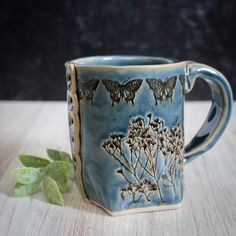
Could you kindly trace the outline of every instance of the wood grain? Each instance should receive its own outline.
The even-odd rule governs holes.
[[[0,235],[22,235],[26,236],[39,235],[97,235],[179,235],[184,236],[205,235],[235,235],[236,231],[236,127],[235,120],[236,116],[235,109],[231,122],[226,131],[215,147],[185,167],[185,189],[184,200],[181,208],[177,210],[153,212],[119,217],[110,217],[104,211],[82,199],[75,182],[70,182],[70,191],[64,195],[65,207],[54,206],[46,203],[41,193],[37,193],[31,197],[17,199],[9,197],[9,192],[14,184],[9,175],[11,170],[20,165],[16,157],[18,153],[28,153],[45,156],[47,147],[55,148],[69,151],[69,142],[66,107],[65,102],[0,102],[0,202]],[[186,142],[190,139],[201,125],[211,103],[203,102],[186,102],[185,130]]]

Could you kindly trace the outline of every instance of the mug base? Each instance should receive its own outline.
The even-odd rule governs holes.
[[[180,208],[182,204],[182,202],[181,202],[177,204],[170,204],[166,205],[152,206],[136,208],[129,209],[123,210],[112,211],[107,209],[96,202],[92,200],[88,199],[86,199],[95,205],[101,208],[105,211],[111,216],[121,216],[133,214],[149,212],[159,211],[166,210],[172,210]]]
[[[170,204],[154,206],[149,206],[137,208],[132,208],[130,209],[113,211],[109,210],[98,203],[92,200],[87,198],[86,194],[84,193],[80,176],[77,175],[79,174],[76,174],[76,178],[78,190],[81,192],[82,192],[82,196],[84,201],[91,203],[102,209],[106,212],[111,216],[121,216],[134,214],[141,213],[158,211],[167,210],[172,210],[180,208],[182,204],[182,200],[180,203],[174,204]],[[80,173],[79,171],[76,171],[76,173]]]

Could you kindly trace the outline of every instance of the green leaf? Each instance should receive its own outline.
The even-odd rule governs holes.
[[[28,167],[33,167],[37,168],[44,167],[51,163],[50,161],[42,158],[30,155],[22,154],[21,155],[20,153],[19,158],[23,165],[27,166]]]
[[[30,184],[25,185],[27,184],[16,183],[12,191],[11,195],[14,197],[22,197],[33,194],[33,193],[37,192],[38,189],[41,181],[42,180],[34,182]]]
[[[72,166],[72,164],[68,162],[64,161],[56,161],[52,163],[51,163],[48,165],[46,175],[52,178],[56,181],[59,188],[61,192],[67,192],[67,184],[68,180],[67,175],[70,170],[71,170]]]
[[[14,169],[11,173],[11,177],[17,182],[23,184],[30,184],[42,178],[42,174],[40,170],[35,168],[29,167],[21,167],[23,168],[18,168]]]
[[[70,171],[72,167],[72,163],[65,161],[55,161],[49,164],[51,165],[48,165],[47,170],[47,172],[50,170],[55,170],[60,173],[66,174]]]
[[[47,153],[50,158],[55,161],[67,161],[71,162],[70,154],[67,153],[62,151],[58,151],[53,149],[47,149]]]
[[[42,183],[43,188],[43,192],[48,201],[49,202],[56,205],[64,205],[64,202],[61,194],[57,184],[52,178],[48,177],[45,176],[43,180],[43,185]]]
[[[71,158],[69,153],[62,151],[61,153],[60,151],[62,158],[62,160],[66,161],[71,162]]]

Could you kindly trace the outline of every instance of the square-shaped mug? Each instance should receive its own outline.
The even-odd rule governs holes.
[[[77,59],[66,63],[67,92],[71,146],[78,184],[85,197],[95,204],[101,207],[111,215],[120,215],[139,212],[153,211],[161,209],[172,209],[180,206],[183,196],[183,169],[184,165],[212,147],[222,134],[229,120],[232,107],[232,93],[226,78],[218,71],[208,66],[190,61],[176,62],[163,58],[139,56],[100,56]],[[188,145],[184,148],[184,106],[185,94],[191,90],[197,78],[203,79],[210,85],[212,93],[212,105],[204,123],[196,135]]]

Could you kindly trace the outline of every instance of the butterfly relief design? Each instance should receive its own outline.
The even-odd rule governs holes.
[[[173,76],[168,78],[164,81],[160,79],[151,78],[147,78],[146,81],[153,93],[155,100],[155,105],[161,104],[162,102],[166,100],[167,101],[172,102],[173,92],[176,84],[177,76]]]
[[[91,102],[92,106],[93,104],[94,91],[96,90],[96,89],[99,83],[99,80],[95,79],[90,79],[92,80],[87,80],[81,81],[83,80],[78,80],[78,94],[79,100],[83,100],[85,99]]]
[[[131,102],[133,106],[134,104],[135,94],[137,90],[138,90],[142,83],[142,79],[129,80],[122,82],[124,83],[119,83],[118,81],[103,79],[102,81],[106,89],[110,94],[110,97],[112,101],[112,105],[113,107],[115,103],[119,104],[121,100],[125,100],[126,104],[127,103]]]

